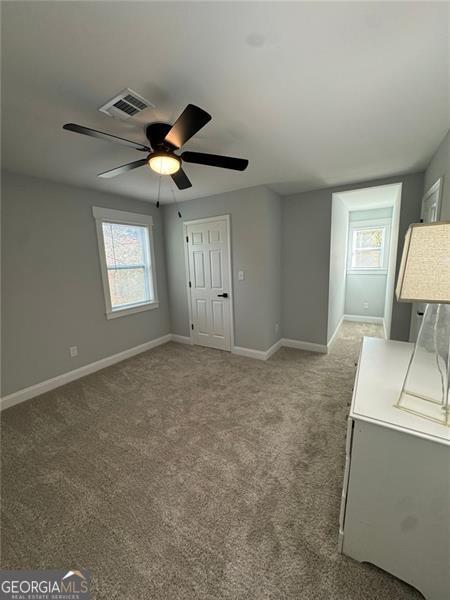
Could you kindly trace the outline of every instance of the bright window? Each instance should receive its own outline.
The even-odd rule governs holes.
[[[382,223],[370,224],[354,222],[350,223],[349,236],[348,270],[354,272],[378,272],[387,270],[387,254],[389,242],[389,224],[385,222]]]
[[[383,258],[382,254],[384,242],[385,231],[384,227],[373,227],[375,228],[353,229],[351,269],[380,269],[383,265]]]
[[[157,307],[156,283],[153,270],[152,218],[147,215],[128,213],[94,207],[94,213],[97,223],[97,230],[107,317],[111,318]]]

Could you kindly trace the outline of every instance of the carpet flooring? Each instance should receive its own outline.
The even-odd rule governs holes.
[[[346,423],[361,335],[381,335],[379,326],[344,323],[328,356],[285,348],[264,362],[201,347],[167,344],[4,411],[2,418],[2,568],[12,569],[31,568],[90,568],[92,576],[92,598],[138,600],[416,600],[422,596],[402,582],[370,565],[360,564],[337,553],[338,522],[344,463]]]

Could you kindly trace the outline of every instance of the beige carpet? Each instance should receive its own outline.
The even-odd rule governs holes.
[[[93,599],[226,600],[410,600],[422,597],[408,586],[374,567],[362,565],[337,554],[338,517],[343,474],[345,430],[361,334],[378,335],[379,327],[345,323],[329,356],[283,348],[266,363],[200,347],[167,344],[5,411],[2,418],[2,567],[7,568],[91,568],[93,580]]]

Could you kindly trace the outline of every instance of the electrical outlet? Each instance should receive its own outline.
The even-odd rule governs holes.
[[[363,308],[366,310],[370,309],[369,308],[369,304],[368,302],[364,302],[363,304]]]
[[[243,281],[244,279],[244,273],[243,271],[239,271],[238,274],[238,279],[239,281]]]
[[[69,348],[70,356],[72,358],[76,357],[78,354],[78,350],[77,346],[73,346]]]
[[[279,325],[277,322],[275,325],[275,333],[278,333],[279,331]]]

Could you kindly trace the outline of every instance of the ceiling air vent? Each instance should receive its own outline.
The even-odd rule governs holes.
[[[98,109],[100,111],[114,118],[126,120],[149,108],[154,108],[153,104],[134,91],[128,88],[126,88]]]

